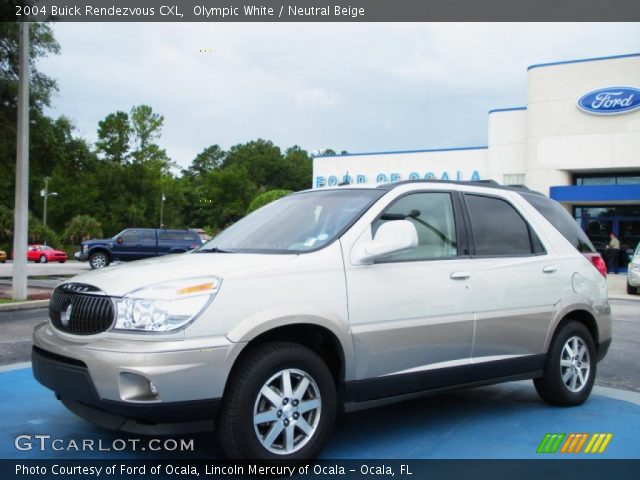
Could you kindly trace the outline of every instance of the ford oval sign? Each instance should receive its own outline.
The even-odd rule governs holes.
[[[612,115],[626,113],[640,108],[640,88],[625,86],[614,86],[610,87],[602,88],[590,92],[581,97],[578,101],[578,107],[582,110],[588,113],[602,115]]]

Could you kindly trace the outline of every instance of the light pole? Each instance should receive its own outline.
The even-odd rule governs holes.
[[[28,232],[28,189],[29,167],[29,22],[20,22],[19,45],[19,69],[18,92],[17,136],[16,175],[14,215],[14,255],[12,288],[12,299],[17,300],[25,300],[27,296],[27,254]]]
[[[45,246],[46,244],[46,236],[47,214],[47,200],[49,196],[57,196],[58,194],[57,192],[53,192],[49,193],[48,188],[48,184],[51,177],[44,177],[45,184],[45,188],[39,192],[44,199],[43,214],[43,238]]]
[[[162,194],[161,200],[160,219],[160,227],[161,229],[164,228],[163,219],[164,204],[166,199],[164,192]]]

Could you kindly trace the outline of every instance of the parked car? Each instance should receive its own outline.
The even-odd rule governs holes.
[[[67,255],[65,251],[56,250],[49,246],[36,244],[29,244],[27,248],[27,260],[39,263],[45,263],[52,261],[63,263],[67,261]]]
[[[167,254],[183,253],[196,248],[202,245],[202,241],[196,232],[187,230],[151,229],[143,228],[128,228],[109,239],[89,240],[82,242],[80,251],[74,256],[81,261],[89,261],[91,268],[96,269],[104,268],[114,261],[129,261],[155,257]]]
[[[627,293],[635,295],[639,293],[640,287],[640,242],[635,251],[631,257],[631,260],[628,266],[627,277]]]
[[[587,237],[561,205],[529,190],[487,184],[425,181],[400,183],[373,188],[357,187],[326,188],[291,194],[248,215],[193,252],[82,274],[55,288],[49,307],[50,321],[35,327],[32,362],[35,379],[52,390],[68,409],[97,424],[124,431],[153,434],[215,425],[224,451],[232,458],[296,459],[316,456],[328,438],[338,410],[351,411],[449,389],[531,378],[539,395],[551,405],[572,406],[585,402],[593,387],[597,364],[606,354],[611,341],[611,322],[604,263]]]
[[[0,251],[0,263],[5,263],[7,259],[7,255],[5,251],[1,250]]]

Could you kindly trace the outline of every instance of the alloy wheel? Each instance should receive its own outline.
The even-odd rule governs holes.
[[[319,389],[313,378],[307,373],[298,369],[285,369],[278,372],[266,381],[260,390],[255,401],[253,417],[254,431],[261,445],[269,452],[280,455],[288,455],[297,451],[304,447],[317,431],[320,419],[322,402]]]
[[[589,352],[585,342],[580,336],[573,336],[566,341],[563,347],[560,362],[560,370],[563,383],[568,390],[574,393],[580,392],[588,382],[591,369]]]

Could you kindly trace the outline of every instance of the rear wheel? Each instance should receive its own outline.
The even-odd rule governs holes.
[[[581,404],[587,399],[593,387],[596,373],[596,352],[593,338],[587,328],[582,324],[576,321],[570,321],[564,325],[556,332],[549,349],[546,360],[543,377],[534,379],[535,388],[542,399],[551,404],[562,406],[572,406]]]
[[[41,255],[39,258],[39,263],[47,263],[48,261],[47,257],[45,255]]]
[[[103,268],[109,265],[110,261],[106,253],[102,252],[97,252],[90,255],[89,262],[92,269],[98,269]]]
[[[627,293],[633,295],[637,295],[639,290],[638,287],[635,287],[631,286],[629,282],[627,280]]]
[[[294,460],[316,457],[326,441],[334,423],[336,411],[336,392],[333,377],[321,357],[307,347],[287,342],[273,342],[256,347],[243,358],[234,373],[224,397],[217,428],[220,445],[229,457],[239,459],[273,459]]]

